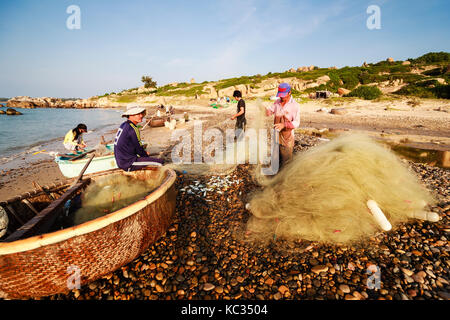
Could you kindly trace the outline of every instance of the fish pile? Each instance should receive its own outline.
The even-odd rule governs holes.
[[[242,179],[237,179],[237,176],[233,175],[228,175],[223,177],[221,176],[211,176],[207,182],[206,180],[206,185],[195,179],[192,184],[186,186],[180,189],[181,192],[185,192],[189,195],[193,195],[205,198],[210,195],[215,193],[221,195],[226,191],[234,186],[238,186],[242,181]],[[211,200],[205,200],[208,201],[213,201]]]

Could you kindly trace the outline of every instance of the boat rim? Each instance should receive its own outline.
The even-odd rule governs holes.
[[[134,214],[159,198],[172,186],[176,179],[176,174],[173,169],[161,167],[157,170],[163,170],[168,173],[159,186],[152,192],[143,198],[130,205],[98,218],[85,222],[81,224],[60,230],[10,242],[0,242],[0,256],[15,253],[27,251],[64,241],[69,239],[99,230],[109,225],[126,218]],[[101,175],[102,171],[92,175],[93,176]],[[115,171],[120,169],[112,169]]]
[[[55,162],[59,164],[73,164],[84,163],[88,161],[89,159],[90,158],[85,158],[72,161],[70,160],[61,160],[60,157],[55,157]],[[113,154],[109,154],[111,155],[107,155],[98,157],[94,157],[92,161],[96,161],[103,160],[109,158],[115,158],[115,155]]]

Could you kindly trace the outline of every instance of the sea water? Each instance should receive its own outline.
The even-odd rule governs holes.
[[[5,169],[9,169],[16,166],[19,160],[31,162],[53,158],[43,153],[35,155],[33,153],[44,150],[47,152],[53,151],[63,153],[70,152],[63,147],[64,136],[71,129],[75,128],[80,123],[87,124],[88,132],[83,134],[83,138],[89,147],[95,147],[100,141],[102,134],[107,141],[113,139],[115,132],[119,126],[124,120],[121,116],[122,110],[116,109],[79,109],[37,108],[33,109],[13,108],[24,115],[11,116],[0,113],[0,170]],[[6,104],[2,102],[0,109],[6,111]]]

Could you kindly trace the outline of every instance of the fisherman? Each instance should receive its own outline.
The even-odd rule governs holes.
[[[122,117],[126,117],[127,121],[123,122],[120,126],[115,137],[114,148],[114,153],[117,165],[117,166],[125,171],[131,171],[138,170],[146,166],[151,165],[161,166],[164,162],[162,159],[150,157],[148,152],[144,148],[140,138],[140,133],[137,124],[142,121],[146,113],[146,109],[135,105],[130,105],[122,115]]]
[[[299,127],[300,121],[300,105],[291,97],[291,86],[287,83],[281,83],[278,88],[277,99],[274,104],[266,108],[266,116],[274,115],[274,127],[279,133],[279,152],[280,160],[279,169],[287,162],[292,159],[294,144],[294,129]]]
[[[74,151],[84,151],[84,150],[87,146],[82,137],[83,133],[87,132],[87,127],[85,124],[81,123],[79,124],[78,124],[76,128],[70,130],[66,133],[63,144],[67,150]]]
[[[236,134],[236,139],[242,138],[245,131],[246,125],[245,111],[246,111],[245,101],[242,98],[242,94],[240,90],[235,90],[233,94],[233,97],[238,101],[237,108],[237,113],[231,117],[231,120],[236,120],[235,130]]]

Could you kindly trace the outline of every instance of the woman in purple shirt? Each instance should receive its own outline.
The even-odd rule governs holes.
[[[140,136],[139,130],[136,125],[141,122],[145,115],[147,109],[136,106],[128,106],[126,112],[123,113],[122,117],[126,117],[128,120],[122,123],[119,128],[116,135],[114,145],[114,152],[117,166],[125,171],[131,171],[138,170],[146,166],[151,165],[161,166],[164,162],[162,159],[149,157],[149,153],[143,148]]]

